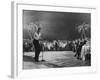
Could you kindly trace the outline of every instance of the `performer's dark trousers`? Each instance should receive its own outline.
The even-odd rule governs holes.
[[[38,61],[39,59],[39,55],[41,50],[39,42],[39,40],[34,39],[33,42],[35,50],[35,61]]]

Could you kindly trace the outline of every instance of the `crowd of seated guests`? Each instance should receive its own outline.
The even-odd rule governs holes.
[[[72,42],[71,41],[63,40],[49,40],[51,41],[47,40],[43,40],[45,41],[41,41],[40,43],[42,50],[47,51],[67,51],[72,50]],[[23,41],[23,48],[24,52],[34,51],[34,45],[32,45],[31,41],[27,39]]]
[[[64,51],[71,50],[71,47],[69,47],[69,42],[66,40],[53,40],[51,41],[45,41],[41,42],[42,48],[45,48],[42,50],[47,51]]]

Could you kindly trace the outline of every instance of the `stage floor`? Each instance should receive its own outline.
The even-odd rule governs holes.
[[[23,58],[23,69],[33,69],[48,68],[54,68],[69,67],[77,67],[86,66],[90,66],[90,63],[86,63],[81,60],[79,60],[75,57],[74,56],[75,53],[71,51],[45,51],[47,52],[43,52],[43,59],[46,61],[42,62],[41,59],[42,61],[42,52],[40,53],[40,57],[39,58],[40,62],[35,62],[34,59],[34,52],[25,52]]]

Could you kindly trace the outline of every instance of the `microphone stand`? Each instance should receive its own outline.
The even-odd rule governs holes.
[[[46,60],[43,59],[43,55],[44,53],[43,52],[44,48],[42,44],[42,60],[40,61],[44,62]]]

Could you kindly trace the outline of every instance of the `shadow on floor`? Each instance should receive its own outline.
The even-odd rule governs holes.
[[[24,55],[23,57],[23,61],[28,62],[35,62],[35,58],[31,56],[28,56]]]

